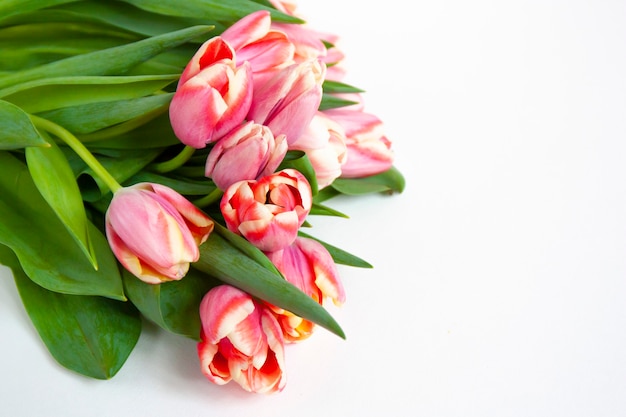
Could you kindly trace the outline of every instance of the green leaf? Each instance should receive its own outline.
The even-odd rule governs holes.
[[[307,238],[313,239],[317,241],[323,245],[329,252],[336,263],[349,266],[364,268],[374,268],[371,264],[361,258],[349,253],[348,252],[337,247],[329,244],[321,240],[303,232],[299,230],[298,235]]]
[[[213,30],[212,26],[196,26],[177,31],[141,40],[124,45],[75,56],[60,60],[36,67],[13,73],[0,77],[0,88],[5,88],[12,85],[38,79],[65,76],[110,75],[124,75],[135,66],[167,50],[175,47]]]
[[[140,117],[157,110],[167,108],[174,93],[166,93],[125,100],[121,100],[106,102],[91,103],[57,109],[37,114],[41,117],[62,126],[66,129],[77,134],[84,134],[89,133]]]
[[[24,48],[30,45],[38,45],[45,52],[46,40],[57,46],[61,44],[56,42],[61,40],[74,41],[80,44],[83,38],[105,40],[130,41],[139,40],[139,36],[101,23],[77,20],[72,22],[37,19],[28,20],[28,18],[43,11],[39,10],[4,20],[0,24],[0,41],[10,45],[9,41]],[[10,24],[6,23],[12,20]],[[49,11],[49,9],[42,10]]]
[[[39,9],[72,2],[78,0],[31,0],[27,1],[21,0],[3,0],[0,4],[0,16],[4,19],[14,15],[17,15]]]
[[[196,340],[200,340],[200,328],[199,305],[204,295],[212,288],[221,282],[195,269],[190,269],[184,278],[178,281],[171,281],[156,285],[145,283],[127,271],[122,272],[126,292],[130,300],[139,310],[143,315],[164,329]]]
[[[324,93],[331,94],[359,93],[365,92],[363,90],[348,84],[337,81],[325,80],[323,83],[323,89]]]
[[[92,52],[98,50],[119,46],[138,39],[130,39],[110,34],[92,33],[76,30],[72,31],[61,29],[50,24],[42,23],[14,26],[0,30],[0,51],[2,51],[2,58],[0,62],[0,69],[14,71],[19,71],[76,55]],[[62,24],[67,28],[77,26],[76,24],[71,26],[66,23]],[[34,32],[41,37],[34,37]]]
[[[0,176],[0,220],[0,243],[10,247],[16,254],[26,274],[37,284],[52,291],[69,294],[90,295],[99,295],[114,299],[125,300],[119,267],[106,239],[94,224],[88,223],[88,231],[98,263],[98,270],[94,269],[91,263],[36,188],[25,164],[6,151],[0,153],[0,162],[3,172]]]
[[[276,267],[263,252],[253,245],[243,237],[232,232],[220,224],[215,221],[214,232],[217,233],[231,245],[248,257],[275,274],[282,276],[278,269]]]
[[[302,20],[296,17],[288,15],[278,11],[274,8],[261,5],[249,0],[231,0],[227,1],[219,0],[187,0],[183,2],[176,0],[122,0],[137,7],[151,12],[168,16],[185,17],[191,17],[203,19],[209,22],[224,22],[231,24],[251,13],[261,10],[270,10],[273,21],[281,22],[302,23]]]
[[[320,204],[325,201],[341,195],[341,193],[330,186],[328,186],[323,188],[323,189],[318,191],[318,194],[314,196],[313,201],[314,204]]]
[[[82,135],[77,135],[82,142],[97,142],[92,145],[99,148],[116,149],[145,149],[164,148],[173,145],[180,145],[180,141],[173,132],[169,118],[168,112],[161,113],[157,111],[155,118],[153,113],[146,115],[142,121],[142,117],[88,134]],[[140,123],[138,126],[136,122]]]
[[[97,261],[88,231],[88,222],[85,209],[80,191],[68,162],[63,153],[55,143],[48,137],[51,147],[28,147],[25,152],[27,164],[33,180],[39,192],[59,218],[63,224],[95,268],[97,269]]]
[[[277,170],[282,170],[288,168],[296,169],[306,177],[311,187],[312,194],[316,195],[318,191],[317,177],[308,157],[304,151],[288,151],[286,155]]]
[[[330,185],[342,194],[357,195],[386,192],[396,192],[400,193],[404,190],[405,184],[405,180],[402,174],[395,167],[391,167],[390,169],[380,174],[375,175],[362,178],[346,179],[348,178],[338,178]]]
[[[205,195],[214,191],[217,187],[210,181],[208,179],[203,181],[185,178],[179,179],[173,176],[166,176],[145,171],[141,171],[130,178],[125,184],[135,184],[141,182],[149,182],[161,184],[173,189],[183,195],[191,196],[192,195]]]
[[[206,24],[206,19],[182,18],[151,13],[118,1],[78,1],[72,3],[60,5],[49,8],[37,10],[10,17],[0,21],[0,26],[13,26],[31,23],[40,24],[49,24],[54,22],[66,24],[70,23],[74,24],[97,23],[112,28],[119,29],[136,34],[146,36],[154,36],[194,26]]]
[[[12,267],[13,275],[23,304],[36,330],[49,351],[56,361],[63,366],[82,375],[98,379],[110,379],[119,371],[136,345],[141,332],[141,322],[139,314],[132,304],[95,296],[68,295],[50,291],[36,284],[20,269]]]
[[[98,155],[97,152],[93,152],[102,166],[113,176],[118,183],[123,183],[140,171],[151,162],[160,154],[161,150],[157,149],[151,149],[147,150],[129,150],[125,152],[123,157]],[[67,151],[66,155],[71,164],[79,185],[83,199],[88,202],[93,202],[99,200],[104,195],[110,192],[108,186],[77,156],[72,151]],[[64,146],[63,150],[68,150]]]
[[[76,106],[90,103],[107,102],[137,98],[149,95],[160,90],[178,79],[179,75],[167,75],[117,76],[80,76],[45,78],[23,83],[8,87],[0,91],[0,97],[20,107],[27,112],[36,113],[64,107]]]
[[[330,207],[326,206],[314,201],[311,209],[310,214],[315,215],[335,216],[336,217],[349,218],[349,216]]]
[[[41,136],[32,123],[28,114],[18,107],[13,104],[0,100],[0,150],[18,149],[31,146],[50,146]]]
[[[328,94],[324,93],[322,96],[322,100],[319,107],[320,111],[352,105],[359,104],[355,101],[349,100],[338,97]]]
[[[206,24],[206,19],[202,19],[194,17],[184,18],[168,15],[163,15],[149,12],[118,1],[95,2],[91,1],[83,1],[58,7],[52,11],[59,12],[64,12],[78,20],[88,20],[97,21],[143,35],[152,36],[171,32],[193,26]]]
[[[255,261],[244,254],[217,233],[211,233],[207,241],[200,246],[200,259],[191,266],[221,280],[267,302],[291,312],[296,315],[313,322],[341,337],[345,338],[343,330],[326,310],[309,296],[287,281],[280,275],[265,268]]]

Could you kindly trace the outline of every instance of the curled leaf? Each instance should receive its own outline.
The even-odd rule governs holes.
[[[5,150],[18,149],[33,146],[48,146],[47,142],[39,133],[32,123],[27,113],[17,106],[6,101],[0,100],[0,151]]]

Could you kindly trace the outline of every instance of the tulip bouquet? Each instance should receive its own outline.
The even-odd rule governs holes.
[[[304,341],[320,326],[344,338],[344,332],[323,306],[329,301],[341,305],[346,299],[337,266],[371,267],[365,260],[313,237],[311,216],[344,216],[327,204],[336,196],[402,192],[405,179],[393,164],[393,153],[379,117],[364,111],[363,91],[347,83],[336,35],[315,31],[290,2],[275,0],[119,0],[41,0],[34,2],[7,1],[0,4],[0,261],[11,269],[25,310],[49,352],[63,367],[92,378],[109,379],[122,367],[138,340],[145,319],[168,331],[197,341],[199,371],[217,385],[234,381],[249,392],[274,393],[285,387],[284,345]]]

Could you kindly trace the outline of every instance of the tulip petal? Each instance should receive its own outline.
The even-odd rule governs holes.
[[[238,324],[251,314],[254,310],[254,304],[250,296],[242,291],[230,286],[222,285],[215,288],[204,297],[200,305],[200,315],[206,319],[203,322],[203,330],[209,343],[216,343],[234,330]]]

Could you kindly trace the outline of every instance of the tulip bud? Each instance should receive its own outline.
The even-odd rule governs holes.
[[[314,239],[298,237],[291,245],[281,250],[273,252],[266,252],[267,256],[285,277],[288,281],[322,305],[326,299],[331,299],[335,305],[342,305],[345,301],[345,291],[339,278],[339,274],[334,260],[326,248]],[[272,309],[276,314],[282,329],[285,340],[289,342],[296,342],[308,338],[314,330],[314,324],[291,313],[273,306]]]
[[[255,85],[260,85],[279,70],[294,63],[293,59],[295,47],[285,33],[271,29],[271,17],[268,10],[260,10],[244,17],[225,30],[220,36],[233,47],[237,56],[237,66],[249,61]]]
[[[284,134],[275,138],[269,128],[252,122],[248,122],[230,132],[215,144],[208,156],[205,168],[205,175],[213,180],[219,189],[224,190],[234,183],[243,180],[254,180],[260,177],[273,173],[279,165],[287,152],[287,145]]]
[[[184,70],[175,93],[170,104],[169,113],[171,125],[175,134],[184,144],[198,149],[203,148],[208,144],[216,141],[229,131],[243,122],[249,109],[252,98],[252,79],[249,63],[236,68],[234,50],[222,39],[216,36],[203,44]]]
[[[115,193],[106,213],[105,224],[106,234],[113,253],[125,268],[143,281],[153,284],[174,280],[179,280],[185,276],[189,268],[189,264],[200,259],[198,246],[206,240],[214,227],[213,221],[176,191],[159,184],[140,183],[119,190]]]
[[[220,285],[210,290],[202,299],[199,311],[202,325],[201,338],[197,348],[203,374],[211,381],[219,385],[223,385],[233,380],[248,392],[271,393],[281,391],[285,385],[284,342],[279,324],[276,319],[265,305],[252,299],[250,295],[234,287],[227,285]]]
[[[221,211],[228,229],[244,237],[251,243],[263,251],[276,251],[289,245],[295,240],[299,228],[303,223],[312,208],[312,194],[310,186],[303,174],[293,169],[286,169],[261,178],[257,181],[251,180],[238,182],[232,185],[225,191],[220,204]]]
[[[342,126],[346,135],[347,157],[346,162],[343,164],[341,178],[359,178],[381,173],[389,169],[393,165],[394,154],[391,148],[391,143],[384,134],[382,121],[374,115],[355,109],[342,108],[324,111],[324,113]]]
[[[347,155],[346,138],[342,127],[337,123],[322,112],[318,112],[311,122],[309,126],[296,142],[290,146],[290,149],[304,151],[306,154],[316,175],[318,189],[323,189],[329,185],[342,174],[342,167],[346,160]]]
[[[318,59],[291,65],[278,72],[269,80],[255,89],[253,100],[247,118],[261,124],[268,126],[275,135],[285,134],[289,146],[295,142],[305,130],[317,112],[322,98],[322,85],[327,66]]]

